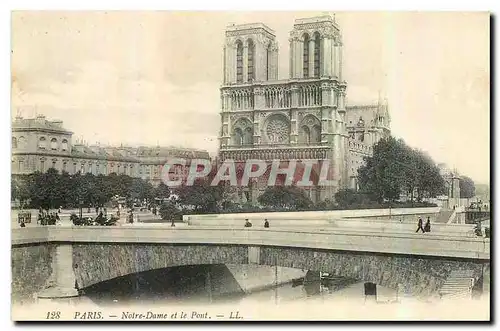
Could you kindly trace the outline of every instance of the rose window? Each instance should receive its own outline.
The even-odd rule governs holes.
[[[267,122],[266,129],[266,134],[268,138],[270,143],[288,143],[289,137],[289,125],[285,118],[281,116],[277,117],[273,117]]]

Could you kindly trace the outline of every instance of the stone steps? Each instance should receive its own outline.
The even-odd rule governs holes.
[[[444,298],[450,299],[451,298],[470,298],[472,293],[472,288],[474,285],[474,272],[471,270],[455,270],[452,271],[443,285],[439,290],[439,294]]]

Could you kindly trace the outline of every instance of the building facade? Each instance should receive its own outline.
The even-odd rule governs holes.
[[[41,115],[35,118],[27,119],[16,117],[12,124],[12,149],[11,168],[12,174],[29,174],[37,171],[45,172],[52,167],[60,172],[64,171],[72,175],[79,172],[83,174],[90,173],[97,175],[122,174],[137,178],[141,178],[149,181],[154,185],[158,185],[162,180],[163,166],[170,157],[187,159],[186,167],[171,168],[172,180],[174,180],[176,175],[181,176],[189,166],[189,159],[210,159],[208,152],[203,150],[171,147],[124,147],[89,145],[73,140],[73,132],[66,130],[63,126],[61,121],[50,121]]]
[[[314,160],[320,166],[328,161],[334,186],[315,185],[305,189],[313,201],[332,199],[334,193],[342,188],[356,187],[356,175],[363,157],[371,154],[372,146],[381,138],[390,134],[390,121],[387,103],[368,106],[346,106],[347,84],[343,77],[343,47],[341,31],[333,17],[326,16],[296,20],[290,35],[290,73],[287,79],[278,79],[279,50],[274,30],[261,23],[228,26],[225,34],[223,83],[221,87],[221,119],[219,161],[230,159],[241,163],[249,159],[271,161],[277,158],[285,165],[293,160]],[[258,178],[245,187],[247,200],[255,201],[266,186],[266,178]],[[313,169],[311,177],[318,177],[318,173]]]

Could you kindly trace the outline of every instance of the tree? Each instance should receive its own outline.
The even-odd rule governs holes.
[[[220,210],[224,196],[224,183],[213,187],[211,184],[211,178],[199,178],[194,183],[194,185],[186,185],[184,184],[174,189],[173,193],[178,196],[178,203],[185,208],[194,210],[203,213],[217,212]]]
[[[40,207],[47,209],[56,208],[62,205],[65,201],[65,193],[64,189],[61,185],[60,176],[55,168],[51,168],[45,173],[34,172],[32,184],[30,187],[32,206]]]
[[[167,199],[170,197],[171,193],[170,189],[165,183],[161,182],[154,190],[154,197],[156,198],[163,199]]]
[[[401,148],[402,144],[392,137],[389,138],[380,140],[373,148],[373,156],[365,159],[365,164],[358,169],[359,184],[361,190],[369,194],[371,198],[381,203],[386,199],[390,200],[394,200],[399,198],[403,184],[403,180],[405,176],[405,168],[397,161],[404,158],[404,149]]]
[[[31,194],[31,187],[32,175],[11,175],[11,201],[19,200],[21,206],[23,206],[27,203],[30,198]]]
[[[132,178],[130,186],[128,192],[130,199],[144,201],[144,200],[149,201],[154,197],[154,189],[151,183],[139,178]]]
[[[313,204],[310,198],[306,195],[304,190],[299,188],[295,186],[273,186],[267,188],[258,198],[258,202],[262,205],[268,207],[282,209],[306,209],[310,208]]]
[[[366,202],[367,199],[365,194],[356,191],[351,189],[342,189],[335,193],[335,200],[340,207],[346,207],[356,205],[360,205]]]
[[[396,201],[404,191],[414,202],[415,194],[418,201],[425,197],[433,197],[444,191],[444,181],[440,174],[439,169],[430,156],[420,150],[414,149],[405,144],[403,140],[397,140],[390,136],[389,138],[381,139],[374,147],[372,156],[367,158],[365,165],[358,170],[360,189],[369,194],[371,198],[382,204],[383,200]]]
[[[475,185],[474,181],[470,178],[466,176],[462,176],[459,181],[460,193],[460,197],[463,198],[471,198],[475,196]]]
[[[182,215],[181,211],[175,203],[170,201],[166,201],[161,204],[159,212],[163,220],[170,220],[168,221],[176,220],[180,220]]]

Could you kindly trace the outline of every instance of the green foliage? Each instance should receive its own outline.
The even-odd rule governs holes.
[[[340,207],[346,207],[354,205],[361,205],[366,204],[370,202],[369,197],[364,193],[360,192],[350,189],[340,189],[335,195],[335,200]]]
[[[171,190],[170,189],[167,185],[162,182],[155,188],[153,194],[155,198],[163,199],[167,199],[169,198],[171,194]]]
[[[128,176],[112,174],[108,176],[101,175],[95,176],[89,173],[82,175],[78,173],[71,175],[65,172],[59,174],[57,170],[51,168],[45,173],[36,172],[30,175],[12,176],[11,187],[11,191],[12,199],[17,199],[25,202],[29,201],[32,208],[54,209],[59,207],[68,208],[95,206],[103,206],[110,201],[114,195],[126,197],[128,201],[139,200],[145,200],[150,201],[154,196],[154,187],[148,182],[138,178],[132,178]]]
[[[197,212],[204,213],[210,213],[217,212],[221,209],[221,205],[224,197],[224,185],[210,186],[211,181],[210,178],[199,178],[192,186],[182,185],[176,188],[173,193],[178,196],[178,203],[188,209],[191,209]]]
[[[470,178],[466,176],[462,176],[459,181],[460,191],[460,197],[463,198],[471,198],[475,196],[475,185],[474,181]]]
[[[420,201],[426,197],[434,197],[444,192],[444,180],[440,174],[439,169],[431,158],[425,153],[419,150],[412,148],[405,144],[403,140],[396,140],[393,136],[385,139],[381,139],[374,147],[373,152],[373,156],[366,158],[366,163],[358,170],[360,190],[367,193],[371,199],[381,203],[385,201],[393,201],[398,200],[402,192],[409,196],[411,201],[415,200]]]
[[[163,220],[169,220],[169,221],[182,219],[182,215],[181,211],[176,204],[176,203],[170,201],[166,201],[161,204],[159,212]]]
[[[263,194],[258,197],[258,201],[262,206],[280,209],[295,210],[304,210],[310,208],[313,204],[310,198],[306,196],[305,191],[297,187],[293,186],[273,186],[266,189]]]

